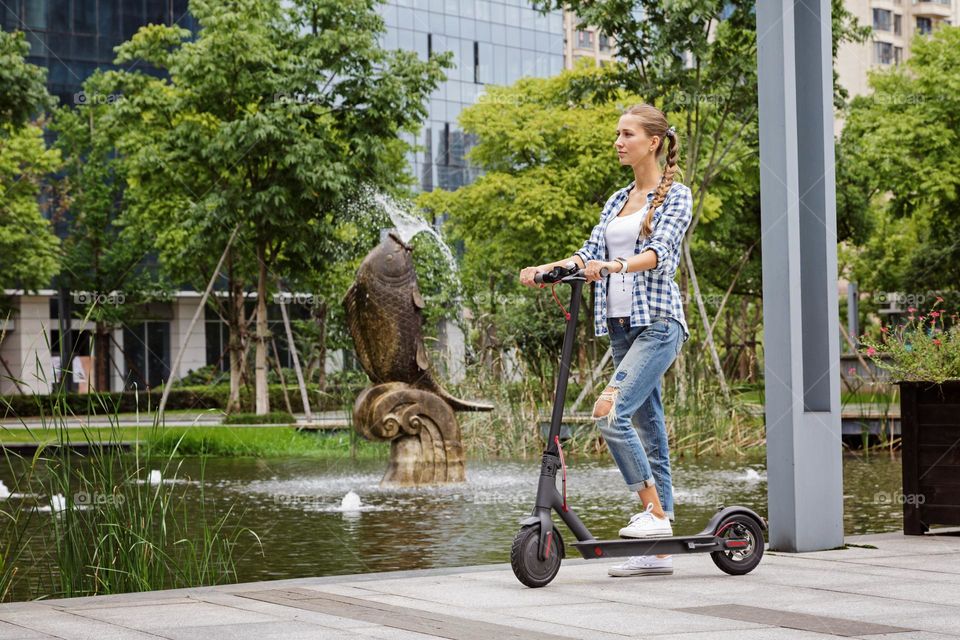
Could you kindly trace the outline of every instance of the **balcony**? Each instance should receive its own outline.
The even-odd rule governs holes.
[[[952,12],[951,0],[929,0],[925,1],[915,2],[912,8],[912,15],[917,16],[928,17],[941,19],[946,18],[951,18]]]

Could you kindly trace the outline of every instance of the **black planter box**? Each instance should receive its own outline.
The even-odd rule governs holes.
[[[901,421],[904,524],[904,533],[908,535],[922,535],[933,525],[960,525],[960,381],[947,381],[941,384],[926,382],[901,382]]]

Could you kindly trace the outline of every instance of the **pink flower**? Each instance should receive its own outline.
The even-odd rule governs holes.
[[[917,309],[913,307],[909,307],[908,310],[911,314],[915,312],[916,312]]]
[[[932,311],[930,314],[931,317],[936,318],[940,316],[941,315],[940,312],[936,311]]]
[[[887,333],[888,332],[888,328],[886,327],[881,327],[880,331],[883,333]]]
[[[875,348],[871,346],[872,347],[868,347],[867,352],[866,352],[868,356],[872,356],[876,354],[876,350]]]
[[[936,301],[937,303],[941,303],[945,300],[942,297],[938,296],[936,297]]]
[[[932,343],[938,347],[942,345],[941,340],[935,338],[932,342],[934,342]]]
[[[848,369],[848,375],[852,375],[851,376],[856,374],[856,368],[852,367]]]

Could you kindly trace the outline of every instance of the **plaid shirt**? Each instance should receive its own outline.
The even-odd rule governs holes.
[[[680,261],[682,240],[692,218],[692,194],[687,186],[674,182],[668,191],[663,203],[656,211],[652,220],[653,232],[650,236],[638,238],[635,249],[635,255],[649,249],[657,253],[657,266],[653,269],[636,273],[634,284],[630,322],[630,327],[647,326],[663,318],[674,318],[683,326],[684,341],[690,336],[685,320],[680,292],[674,278]],[[611,260],[617,256],[607,256],[606,237],[607,226],[620,212],[628,199],[629,192],[636,183],[632,183],[609,197],[602,211],[599,222],[582,248],[575,253],[585,264],[589,260]],[[594,315],[596,336],[607,335],[607,278],[596,281]],[[653,191],[647,194],[648,204],[653,198]]]

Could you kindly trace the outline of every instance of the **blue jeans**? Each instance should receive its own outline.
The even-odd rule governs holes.
[[[608,323],[613,359],[617,369],[608,385],[615,390],[613,405],[608,415],[597,420],[597,424],[631,492],[655,485],[664,512],[672,520],[674,510],[668,439],[661,400],[661,379],[678,355],[683,342],[683,331],[681,325],[673,319],[663,318],[646,327],[630,327],[628,318],[609,318]]]

